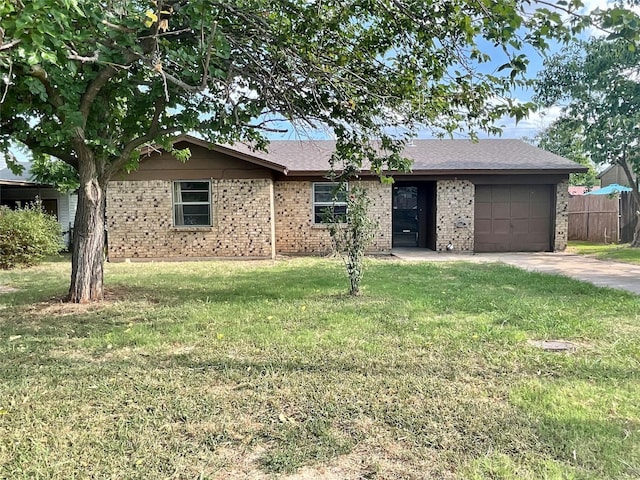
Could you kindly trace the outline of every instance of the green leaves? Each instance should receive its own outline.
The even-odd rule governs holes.
[[[493,99],[507,95],[509,87],[526,84],[527,57],[522,50],[528,42],[543,49],[547,38],[565,38],[570,31],[554,8],[533,10],[527,1],[416,1],[332,0],[315,3],[299,0],[210,2],[202,0],[165,4],[161,11],[157,4],[130,0],[108,4],[86,0],[32,0],[19,13],[11,2],[0,5],[0,14],[6,37],[21,39],[20,48],[11,51],[12,77],[11,93],[1,108],[2,135],[45,152],[64,152],[65,161],[76,166],[80,143],[89,148],[95,161],[109,170],[134,166],[130,154],[142,144],[157,142],[179,133],[194,132],[211,141],[245,141],[264,147],[260,129],[276,117],[312,129],[321,127],[338,137],[340,161],[347,164],[346,172],[353,172],[366,161],[377,171],[409,168],[407,162],[399,156],[399,144],[417,130],[427,127],[444,136],[460,129],[496,131],[492,122],[504,113],[522,119],[530,107],[512,102],[497,104]],[[508,58],[496,73],[481,74],[480,64],[490,62],[492,52],[483,49],[487,40]],[[15,118],[31,118],[28,132],[16,128]],[[35,78],[24,74],[36,65],[44,73]],[[374,137],[383,143],[381,151],[370,144]],[[580,2],[570,1],[564,7],[574,10]],[[613,12],[609,21],[622,22]]]
[[[65,192],[70,192],[75,190],[79,187],[79,183],[77,171],[69,165],[48,155],[36,155],[31,165],[31,174],[34,179],[44,184],[53,185],[58,191]]]
[[[612,164],[626,162],[637,172],[640,168],[640,151],[636,141],[640,132],[640,85],[637,78],[637,73],[640,66],[640,56],[635,48],[629,49],[626,39],[611,41],[603,39],[593,39],[573,47],[568,47],[545,63],[546,68],[540,75],[536,86],[537,100],[548,106],[563,102],[562,116],[540,137],[541,146],[582,163],[585,158],[599,164]],[[587,177],[584,181],[592,181]]]
[[[536,135],[532,142],[538,146],[538,147],[569,159],[588,167],[588,173],[570,174],[570,185],[576,185],[593,186],[597,183],[596,172],[594,166],[585,148],[584,136],[583,129],[580,123],[568,118],[561,117]]]
[[[12,210],[5,206],[0,206],[0,268],[5,269],[32,266],[42,261],[46,255],[56,255],[63,247],[60,226],[54,217],[45,213],[40,202],[36,202],[16,210]]]

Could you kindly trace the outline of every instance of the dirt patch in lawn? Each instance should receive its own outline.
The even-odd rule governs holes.
[[[111,287],[104,290],[104,297],[103,301],[82,304],[70,303],[66,302],[66,296],[58,296],[46,301],[33,304],[25,311],[34,316],[63,316],[81,314],[99,311],[106,308],[123,301],[128,301],[130,298],[130,292],[123,288],[117,287]]]

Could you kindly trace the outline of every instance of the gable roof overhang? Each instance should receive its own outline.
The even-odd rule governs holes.
[[[414,168],[410,172],[394,171],[383,171],[384,174],[396,177],[458,175],[539,175],[581,173],[588,171],[587,167],[518,140],[504,139],[491,139],[474,142],[462,140],[418,140],[405,148],[404,155],[414,162]],[[204,140],[185,134],[172,139],[172,143],[186,142],[267,168],[288,177],[326,177],[330,170],[329,160],[335,148],[335,142],[326,140],[310,141],[274,141],[269,144],[270,149],[266,152],[253,150],[244,144],[230,145],[212,144]],[[360,172],[360,176],[377,176],[378,174],[364,167]],[[145,153],[150,153],[155,150],[148,147]]]
[[[257,165],[283,174],[287,176],[288,171],[287,167],[246,152],[237,150],[230,146],[211,143],[191,135],[183,134],[172,139],[172,144],[184,142],[195,145]],[[150,155],[162,147],[146,147],[141,150],[142,155]]]
[[[5,186],[29,187],[48,187],[51,185],[34,182],[18,180],[10,180],[0,179],[0,185]]]
[[[450,169],[438,169],[430,170],[423,169],[419,170],[412,170],[408,172],[400,171],[383,171],[382,174],[394,177],[433,176],[458,176],[481,175],[536,175],[559,174],[563,175],[572,173],[576,173],[576,169],[477,169],[462,169],[458,170]],[[328,170],[289,170],[287,176],[292,177],[327,176]],[[359,176],[378,176],[379,174],[370,170],[363,170],[359,172]],[[337,170],[338,175],[341,170]],[[579,172],[585,173],[580,170]]]

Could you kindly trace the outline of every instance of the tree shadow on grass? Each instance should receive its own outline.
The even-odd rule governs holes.
[[[521,302],[522,298],[551,300],[555,297],[572,297],[617,296],[622,299],[635,298],[631,294],[620,292],[613,293],[582,282],[578,282],[561,276],[527,272],[514,267],[497,264],[469,264],[465,263],[443,264],[407,264],[380,262],[369,266],[364,281],[364,298],[420,299],[444,310],[457,309],[470,313],[483,311],[503,303]],[[107,298],[112,290],[116,299],[128,300],[147,299],[156,303],[174,305],[196,301],[241,302],[254,299],[273,300],[297,300],[312,297],[341,297],[348,289],[348,282],[342,270],[335,264],[299,265],[285,263],[275,268],[258,268],[250,270],[239,270],[230,275],[211,275],[194,278],[193,272],[139,274],[128,281],[106,279]],[[18,306],[48,299],[11,294],[5,298],[14,300],[13,304]],[[60,292],[56,297],[61,298],[66,292]]]
[[[576,478],[640,478],[640,452],[637,447],[640,437],[640,421],[610,415],[607,420],[581,418],[578,414],[573,417],[565,415],[557,416],[551,411],[536,415],[526,408],[521,408],[521,416],[533,427],[540,442],[551,457],[561,464],[569,465],[578,474]]]

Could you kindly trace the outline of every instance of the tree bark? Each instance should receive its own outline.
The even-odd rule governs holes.
[[[623,169],[627,178],[628,182],[632,189],[631,194],[637,208],[640,209],[640,189],[639,191],[638,178],[634,179],[633,174],[625,158],[619,163]],[[633,239],[630,246],[636,248],[640,248],[640,210],[636,211],[636,226],[634,232]]]
[[[636,226],[634,232],[633,239],[630,245],[630,247],[639,248],[640,246],[640,213],[639,215],[637,211],[636,214],[636,222],[637,220]],[[635,204],[640,205],[640,202]]]
[[[106,188],[108,180],[99,178],[93,158],[81,158],[79,164],[80,187],[78,193],[78,203],[75,220],[73,239],[71,280],[68,301],[74,303],[85,303],[103,300],[103,280],[105,229]]]

